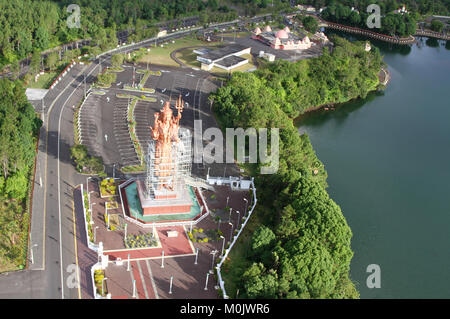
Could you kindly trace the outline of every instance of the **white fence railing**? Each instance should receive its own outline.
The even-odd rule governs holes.
[[[233,240],[230,245],[225,251],[225,252],[220,261],[217,265],[216,267],[219,285],[223,293],[223,298],[228,300],[229,296],[227,296],[224,284],[225,284],[224,280],[222,279],[221,270],[222,265],[228,256],[229,253],[239,237],[244,228],[246,224],[250,218],[255,208],[257,202],[256,193],[256,188],[255,188],[253,179],[252,178],[251,184],[251,188],[253,191],[253,204],[244,222],[242,223],[238,232],[233,238]]]

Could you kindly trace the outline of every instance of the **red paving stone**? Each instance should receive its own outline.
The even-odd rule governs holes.
[[[162,256],[162,252],[164,249],[164,255],[167,256],[193,254],[194,252],[184,229],[182,226],[175,226],[171,227],[166,227],[156,228],[161,244],[161,248],[126,249],[117,251],[105,251],[104,253],[110,256],[110,260],[115,260],[119,257],[125,262],[128,258],[128,254],[130,254],[130,259],[158,258]],[[167,235],[168,230],[178,231],[178,236],[169,238]]]
[[[141,278],[139,274],[139,272],[136,261],[132,261],[131,264],[134,280],[136,281],[136,287],[138,299],[146,299],[145,294],[143,283]]]
[[[218,261],[222,246],[222,240],[191,244],[183,227],[178,225],[171,227],[156,227],[161,244],[160,248],[134,249],[115,251],[105,251],[113,262],[118,257],[122,258],[123,265],[119,266],[112,262],[105,271],[108,278],[108,290],[114,299],[132,298],[132,284],[131,273],[127,271],[127,259],[129,253],[138,295],[140,299],[146,299],[144,285],[147,291],[148,298],[152,299],[157,297],[163,299],[173,298],[182,299],[200,299],[219,298],[214,286],[218,284],[213,275],[209,275],[208,289],[204,291],[206,274],[211,268],[212,259],[211,250],[218,250],[215,261]],[[234,231],[238,223],[242,225],[242,217],[245,210],[245,202],[243,198],[250,199],[250,193],[241,191],[235,192],[228,187],[216,186],[216,196],[214,200],[209,199],[212,193],[207,191],[205,195],[210,209],[222,209],[226,206],[226,197],[230,196],[228,205],[234,209],[231,217]],[[98,238],[105,241],[105,249],[114,249],[123,248],[123,231],[107,232],[99,229]],[[228,223],[229,213],[223,211],[222,216],[223,220],[220,225],[220,229],[228,242],[230,238],[231,227]],[[199,223],[195,228],[212,229],[217,229],[218,225],[210,215]],[[152,231],[150,229],[143,229],[129,223],[128,233],[139,234]],[[175,230],[179,233],[178,237],[167,238],[167,230]],[[194,265],[196,247],[199,248],[198,264]],[[165,253],[164,268],[161,268],[161,255],[163,249]],[[156,291],[155,293],[147,264],[150,266]],[[172,294],[168,294],[171,276],[173,276]],[[142,277],[139,271],[137,262],[141,266]],[[241,212],[239,222],[236,210]],[[252,205],[249,202],[247,209]],[[101,208],[100,204],[97,208]]]
[[[156,295],[153,288],[152,283],[152,279],[149,272],[148,268],[149,266],[150,268],[150,264],[145,261],[147,260],[142,260],[137,262],[141,265],[141,267],[143,278],[142,278],[145,283],[149,299],[156,299]]]

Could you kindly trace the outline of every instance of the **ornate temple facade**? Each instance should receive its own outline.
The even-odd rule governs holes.
[[[293,34],[287,26],[283,30],[274,31],[267,25],[262,31],[258,26],[253,32],[252,38],[260,41],[266,44],[275,49],[284,50],[303,50],[308,49],[312,46],[312,42],[310,40],[308,36],[300,34]]]

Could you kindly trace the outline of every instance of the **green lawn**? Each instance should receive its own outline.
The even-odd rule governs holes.
[[[37,82],[34,82],[34,78],[31,80],[27,87],[29,88],[42,89],[48,89],[51,85],[59,73],[55,71],[49,71],[51,72],[46,72],[42,75],[40,75]]]
[[[210,44],[197,39],[193,37],[188,37],[174,40],[176,43],[172,43],[170,39],[167,45],[164,45],[164,47],[160,47],[160,45],[157,47],[151,46],[150,51],[137,61],[139,63],[149,63],[163,65],[176,66],[180,66],[175,61],[171,59],[170,54],[173,51],[184,47],[195,46],[201,46],[210,45]]]
[[[198,55],[193,52],[194,48],[186,48],[176,53],[176,57],[182,61],[182,62],[191,67],[200,68],[201,66],[200,62],[196,60],[197,56]]]

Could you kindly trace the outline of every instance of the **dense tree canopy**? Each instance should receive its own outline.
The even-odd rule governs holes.
[[[358,298],[358,293],[349,277],[349,266],[353,253],[350,246],[352,234],[339,207],[326,193],[326,172],[323,165],[316,156],[306,134],[300,135],[293,124],[293,119],[311,107],[327,103],[335,103],[366,95],[370,91],[377,88],[379,82],[377,75],[383,62],[377,49],[367,53],[364,49],[364,42],[351,43],[341,38],[336,37],[331,39],[335,44],[332,54],[325,51],[321,57],[292,63],[281,60],[264,65],[261,69],[252,73],[235,73],[224,87],[219,88],[214,97],[216,113],[223,127],[280,127],[279,170],[273,175],[258,175],[256,180],[259,202],[256,213],[261,223],[252,233],[242,267],[238,269],[242,276],[231,279],[244,297],[253,298]]]
[[[0,0],[0,59],[0,67],[28,56],[35,50],[42,51],[61,44],[84,38],[92,38],[95,44],[103,50],[117,46],[116,31],[125,30],[133,31],[130,36],[130,41],[136,41],[156,34],[156,28],[152,28],[151,24],[156,22],[174,19],[179,17],[206,14],[205,22],[232,20],[237,14],[225,6],[218,6],[217,1],[187,0],[115,0],[111,1],[93,0],[73,0],[49,1],[17,0],[13,1],[5,0]],[[74,12],[68,12],[67,7],[71,4],[76,4],[80,6],[80,28],[68,28],[67,20]],[[178,20],[175,24],[182,23]]]
[[[380,7],[382,15],[383,14],[391,12],[399,8],[404,4],[407,8],[407,10],[414,13],[416,12],[422,15],[427,15],[431,14],[440,15],[450,15],[450,0],[337,0],[296,0],[297,3],[314,5],[317,8],[324,7],[334,3],[339,3],[350,8],[353,7],[361,12],[362,11],[366,11],[367,6],[370,4],[378,4]]]
[[[23,248],[22,244],[26,243],[27,220],[24,204],[28,189],[28,182],[35,153],[36,134],[41,122],[36,116],[33,108],[26,98],[24,89],[20,81],[10,81],[3,78],[0,82],[0,166],[2,170],[0,177],[0,270],[13,264],[17,265],[23,263],[21,259]]]

